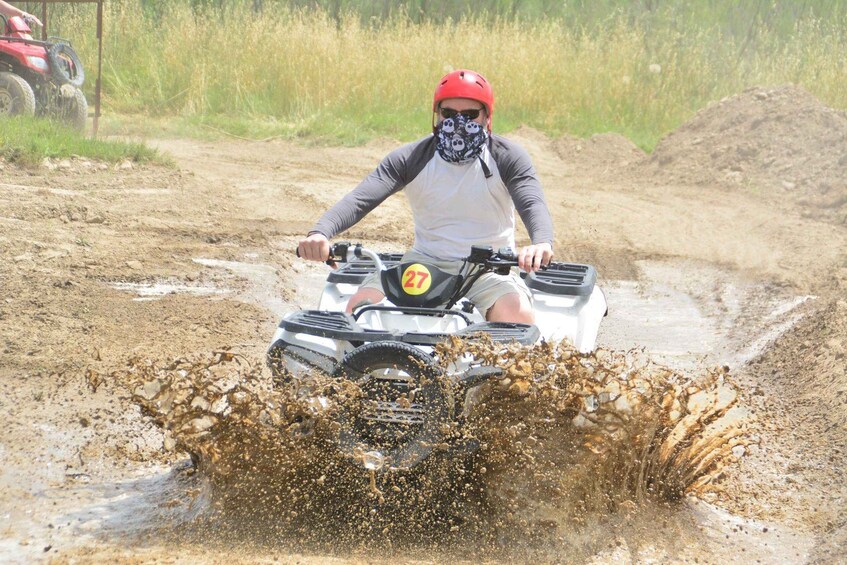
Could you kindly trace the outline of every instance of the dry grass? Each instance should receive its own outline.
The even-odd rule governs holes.
[[[524,123],[553,134],[618,131],[649,150],[663,133],[673,129],[705,104],[753,85],[798,83],[834,107],[847,108],[847,32],[837,24],[807,18],[797,21],[789,33],[775,28],[756,30],[755,36],[725,35],[718,26],[694,26],[681,33],[677,27],[612,16],[604,24],[587,30],[561,20],[528,22],[490,16],[437,23],[415,23],[401,14],[379,25],[369,25],[353,14],[335,19],[325,12],[272,9],[255,18],[236,2],[221,11],[194,11],[187,5],[170,3],[159,22],[146,17],[136,2],[113,3],[107,14],[104,87],[107,111],[204,120],[235,133],[300,135],[357,141],[379,134],[411,139],[426,133],[429,122],[428,106],[434,84],[445,71],[463,67],[478,69],[494,83],[498,99],[496,125],[502,132]],[[67,12],[60,21],[62,29],[92,29],[93,12]],[[95,61],[94,36],[71,33],[87,61]]]

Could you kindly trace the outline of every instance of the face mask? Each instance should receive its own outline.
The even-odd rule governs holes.
[[[456,117],[444,119],[436,128],[437,143],[436,149],[441,157],[447,162],[456,163],[465,163],[479,156],[488,137],[488,133],[486,129],[475,121],[468,119],[459,113]]]

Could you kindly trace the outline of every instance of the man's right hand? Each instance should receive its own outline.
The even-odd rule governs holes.
[[[314,233],[299,242],[298,247],[298,252],[299,256],[308,260],[325,262],[329,259],[330,249],[330,245],[328,239],[322,234],[318,233]]]
[[[43,27],[42,22],[38,18],[31,14],[25,13],[21,15],[22,17],[29,27],[32,28],[36,26],[39,27]]]

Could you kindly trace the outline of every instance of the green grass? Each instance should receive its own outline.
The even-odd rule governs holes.
[[[0,157],[7,161],[27,165],[35,165],[40,163],[46,158],[66,158],[74,156],[114,163],[126,160],[137,162],[151,162],[168,165],[172,164],[170,160],[155,150],[140,143],[101,140],[88,138],[77,132],[56,123],[43,119],[27,117],[0,118]]]
[[[396,2],[355,0],[126,0],[106,5],[103,90],[105,115],[143,115],[166,129],[200,136],[229,135],[258,139],[281,137],[355,144],[380,135],[409,141],[427,133],[430,123],[429,106],[434,85],[446,71],[461,67],[477,69],[492,81],[497,98],[495,130],[505,133],[524,123],[552,135],[619,132],[649,151],[664,134],[674,129],[708,103],[757,85],[798,84],[834,108],[847,108],[847,0],[749,0],[705,0],[697,2],[678,0],[576,0],[569,2],[546,0],[409,0],[401,10]],[[93,7],[55,5],[52,32],[72,38],[93,77],[96,54]]]

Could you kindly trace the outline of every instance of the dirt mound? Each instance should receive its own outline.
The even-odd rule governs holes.
[[[643,160],[646,154],[627,138],[614,132],[594,135],[584,139],[571,136],[564,136],[555,140],[553,146],[556,153],[564,162],[583,169],[604,171],[622,168]]]
[[[799,87],[787,85],[773,88],[754,88],[711,105],[700,111],[689,121],[659,143],[647,165],[651,170],[675,182],[743,187],[792,197],[801,203],[820,210],[829,209],[840,220],[844,219],[847,201],[847,113],[826,107],[816,98]]]
[[[811,417],[818,418],[825,414],[828,426],[840,428],[841,433],[847,433],[847,304],[842,291],[829,298],[822,299],[824,303],[793,330],[777,341],[774,348],[759,361],[773,373],[782,386],[793,388],[803,400],[800,410],[807,411]]]
[[[533,156],[533,160],[540,171],[550,168],[557,168],[557,175],[571,176],[575,172],[588,173],[592,176],[607,174],[613,171],[617,176],[623,168],[645,160],[646,154],[628,139],[620,134],[612,133],[595,134],[587,138],[566,135],[554,139],[539,131],[527,126],[522,126],[506,135],[521,144]]]
[[[556,151],[562,159],[568,160],[578,156],[583,165],[588,165],[592,163],[619,163],[630,162],[644,158],[644,152],[626,137],[616,133],[599,133],[585,139],[569,136],[561,137],[555,141]]]

